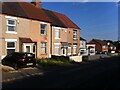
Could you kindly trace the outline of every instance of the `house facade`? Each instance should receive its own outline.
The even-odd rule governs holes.
[[[88,43],[86,44],[87,48],[87,55],[95,55],[96,53],[96,48],[95,50],[96,45],[92,43]]]
[[[78,55],[79,51],[79,42],[80,32],[80,28],[75,24],[66,16],[63,14],[56,12],[43,9],[51,21],[51,26],[52,30],[51,33],[51,43],[52,41],[51,46],[52,50],[51,51],[52,55],[53,55],[62,56],[60,55],[65,56]]]
[[[75,28],[75,29],[68,26],[62,25],[62,27],[60,23],[63,23],[61,20],[59,24],[57,21],[57,25],[55,25],[52,23],[52,19],[48,16],[44,9],[40,8],[40,3],[38,2],[34,3],[20,2],[2,2],[4,3],[0,3],[1,6],[2,4],[2,12],[0,15],[2,19],[2,35],[0,38],[2,41],[2,48],[1,57],[3,57],[10,53],[15,52],[29,52],[34,53],[34,54],[36,58],[47,57],[47,58],[51,56],[52,55],[65,55],[63,56],[72,55],[77,55],[78,51],[79,46],[78,48],[79,43],[78,39],[80,35],[80,30],[79,28]],[[61,18],[59,16],[53,15],[53,17]],[[74,40],[74,37],[76,37],[76,40]],[[72,20],[71,23],[73,23]]]
[[[96,52],[101,52],[102,54],[102,52],[106,54],[107,53],[115,53],[116,49],[116,46],[111,42],[113,41],[107,40],[102,40],[94,39],[90,41],[90,43],[94,43],[96,45],[95,50],[96,48]]]
[[[1,15],[2,19],[2,57],[3,57],[8,54],[14,52],[27,52],[34,53],[35,55],[35,57],[48,57],[50,54],[50,49],[49,51],[50,45],[50,34],[49,36],[50,30],[50,26],[49,19],[46,19],[42,20],[41,18],[37,19],[37,17],[33,15],[29,16],[25,16],[27,17],[25,18],[24,19],[25,15],[23,15],[23,12],[27,12],[29,15],[32,11],[36,10],[36,7],[28,3],[18,2],[20,3],[15,2],[13,3],[3,3],[3,11]],[[12,7],[10,11],[13,13],[10,13],[7,8],[10,8],[12,4],[13,8],[15,6],[20,7],[16,10],[20,11],[21,8],[25,8],[26,6],[29,8],[33,8],[30,13],[27,8],[24,10],[26,11],[22,11],[18,13],[13,11],[14,10]],[[41,12],[41,10],[39,9],[35,12]],[[14,14],[17,14],[16,13],[22,16],[21,17]],[[44,16],[44,13],[43,15],[40,16]],[[21,7],[18,6],[22,5],[21,6]],[[38,17],[40,17],[39,14]],[[41,47],[44,46],[46,47]],[[7,6],[4,6],[5,5]]]
[[[110,40],[103,40],[107,42],[108,48],[108,52],[111,53],[115,53],[116,51],[116,47],[112,41]]]
[[[61,55],[65,56],[78,55],[79,53],[79,41],[78,37],[79,39],[79,34],[80,34],[79,30],[66,28],[54,27],[53,26],[53,31],[52,40],[53,44],[52,42],[52,49],[53,47],[52,51],[53,49],[52,53],[53,51],[52,55],[57,55],[60,56],[58,55],[62,56]],[[77,36],[74,36],[75,35]]]
[[[86,44],[87,46],[87,41],[81,37],[80,38],[80,55],[87,55],[87,47]]]
[[[108,47],[107,42],[106,42],[102,40],[97,39],[93,39],[88,43],[92,43],[96,45],[95,49],[97,53],[98,52],[108,52]]]

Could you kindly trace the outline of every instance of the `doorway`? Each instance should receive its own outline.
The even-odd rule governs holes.
[[[66,48],[62,48],[62,55],[65,56],[66,56]]]
[[[29,53],[33,53],[31,51],[31,46],[29,45],[25,45],[25,52]]]

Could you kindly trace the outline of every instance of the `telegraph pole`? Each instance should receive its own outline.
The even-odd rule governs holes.
[[[120,0],[118,3],[118,42],[120,42]]]

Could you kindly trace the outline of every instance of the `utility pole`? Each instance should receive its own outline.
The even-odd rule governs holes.
[[[118,42],[120,42],[120,0],[118,3]]]
[[[119,47],[120,43],[120,0],[118,3],[118,47]],[[118,49],[118,55],[120,55],[120,51],[119,48]]]

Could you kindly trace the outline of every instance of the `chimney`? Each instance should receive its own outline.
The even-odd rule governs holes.
[[[41,8],[41,1],[32,0],[31,4],[32,4],[38,8]]]

